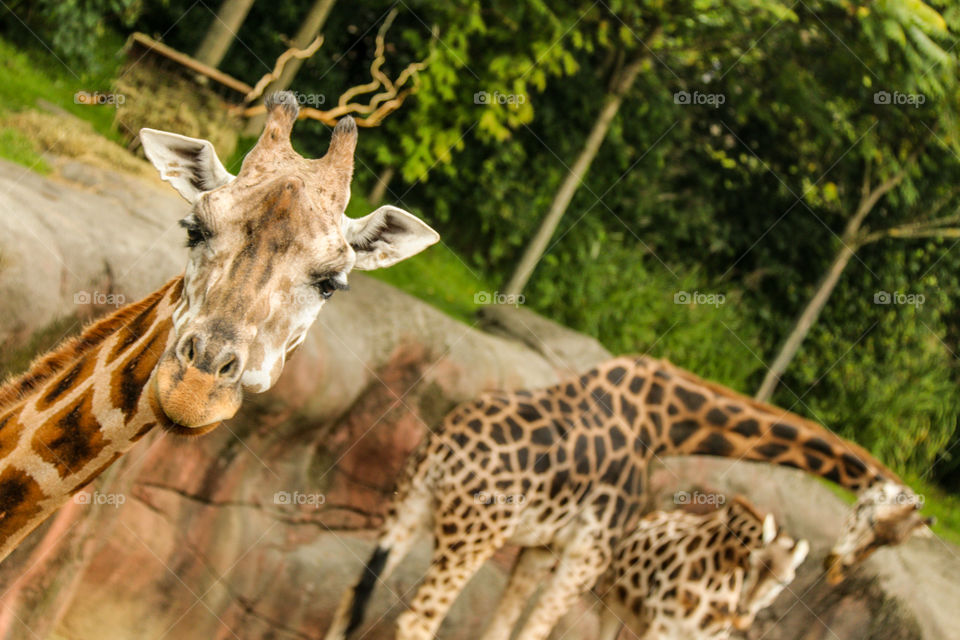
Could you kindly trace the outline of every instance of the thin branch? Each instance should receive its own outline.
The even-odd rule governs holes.
[[[261,96],[269,84],[280,77],[284,68],[289,60],[294,58],[301,59],[305,59],[310,57],[322,46],[324,39],[322,35],[318,35],[309,46],[303,49],[295,48],[290,48],[278,57],[272,72],[265,75],[259,80],[250,92],[245,95],[243,103],[248,104]]]
[[[363,127],[374,127],[379,125],[386,116],[399,108],[407,97],[419,89],[418,73],[427,67],[434,54],[438,34],[435,26],[432,32],[429,54],[423,60],[410,63],[401,71],[396,80],[392,80],[382,69],[386,61],[386,34],[397,15],[397,9],[393,9],[389,13],[377,32],[374,56],[370,66],[371,82],[349,88],[337,99],[337,106],[327,110],[306,107],[300,109],[299,118],[317,120],[332,127],[340,117],[350,114],[365,116],[357,118],[357,125]],[[265,108],[263,104],[245,108],[242,112],[243,116],[250,117],[265,113]],[[370,97],[366,104],[353,100],[358,97],[370,94],[381,89],[383,90]]]

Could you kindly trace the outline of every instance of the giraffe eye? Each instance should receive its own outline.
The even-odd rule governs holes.
[[[187,231],[187,248],[193,248],[203,243],[208,242],[212,235],[208,228],[194,216],[190,216],[179,221],[179,225]]]
[[[324,300],[329,299],[333,295],[337,288],[330,278],[314,282],[313,285],[316,288],[320,295]]]
[[[327,300],[338,290],[346,290],[349,288],[343,274],[335,274],[330,276],[320,276],[313,279],[312,285],[318,292],[322,299]]]

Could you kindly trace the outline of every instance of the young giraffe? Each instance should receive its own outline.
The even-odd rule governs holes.
[[[759,611],[770,605],[795,576],[810,547],[805,540],[796,541],[779,531],[772,515],[761,516],[753,505],[741,497],[737,497],[711,514],[699,515],[678,511],[657,511],[643,518],[633,532],[625,536],[617,545],[610,568],[600,579],[594,591],[602,601],[600,640],[616,640],[623,623],[639,638],[692,638],[722,640],[729,638],[732,629],[743,630],[749,628]],[[527,583],[535,585],[542,576],[527,576]]]
[[[856,517],[856,540],[852,521],[836,546],[831,568],[837,575],[879,546],[901,542],[928,523],[918,515],[916,496],[896,476],[862,448],[797,415],[755,401],[667,363],[647,357],[620,357],[603,364],[580,377],[542,390],[490,393],[454,408],[411,459],[374,551],[358,584],[344,595],[326,639],[346,638],[361,624],[364,608],[377,579],[391,574],[420,532],[429,531],[436,537],[432,563],[409,609],[398,618],[398,638],[405,640],[432,638],[453,601],[476,570],[506,542],[523,546],[517,566],[546,564],[543,548],[549,547],[560,559],[520,636],[526,640],[545,638],[558,618],[607,570],[616,543],[643,500],[642,482],[648,462],[655,457],[698,454],[759,461],[803,469],[852,490],[883,488],[882,499],[867,491]],[[515,571],[484,638],[507,638],[525,604]]]
[[[299,345],[324,302],[338,289],[346,288],[346,275],[352,268],[371,269],[386,266],[416,253],[438,240],[435,232],[410,214],[388,206],[358,220],[345,218],[357,128],[349,117],[338,122],[327,155],[308,161],[294,152],[288,139],[298,112],[294,95],[286,92],[267,99],[269,114],[264,132],[236,177],[226,172],[209,142],[147,129],[140,132],[146,154],[161,173],[194,207],[181,223],[188,231],[189,261],[184,275],[170,282],[144,300],[121,309],[34,362],[27,372],[0,387],[0,561],[35,527],[157,425],[186,436],[205,433],[236,413],[244,391],[263,392],[276,381],[290,352]]]

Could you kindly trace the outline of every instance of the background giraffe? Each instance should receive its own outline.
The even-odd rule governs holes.
[[[858,524],[856,544],[836,546],[831,568],[838,574],[880,546],[901,542],[928,523],[917,514],[919,500],[894,474],[866,452],[811,421],[702,380],[666,362],[644,357],[619,357],[573,380],[540,390],[488,394],[454,409],[414,456],[381,531],[378,544],[359,583],[344,596],[327,636],[328,640],[349,636],[361,624],[364,606],[378,578],[390,575],[420,532],[431,531],[437,541],[431,566],[409,609],[398,618],[399,638],[432,638],[457,594],[486,559],[507,542],[526,548],[551,547],[558,555],[557,567],[520,636],[525,639],[546,637],[558,618],[606,570],[626,524],[641,506],[645,467],[653,457],[697,454],[760,461],[802,469],[854,491],[874,487],[862,497],[853,521]],[[513,626],[521,611],[516,598],[504,597],[496,614],[490,639]],[[888,508],[889,496],[896,496],[896,509]],[[851,534],[851,522],[840,541]]]
[[[600,640],[616,640],[623,623],[640,638],[693,637],[718,640],[728,638],[732,629],[744,630],[750,626],[759,611],[770,605],[793,580],[810,547],[805,540],[796,541],[778,529],[772,514],[762,516],[750,502],[738,496],[710,514],[696,515],[679,510],[654,512],[641,519],[635,530],[624,537],[616,547],[610,569],[602,576],[594,590],[602,603]],[[530,576],[526,581],[532,585],[537,576]]]
[[[236,413],[244,390],[261,392],[277,380],[288,354],[298,346],[322,306],[335,290],[346,288],[349,270],[385,267],[416,253],[438,240],[436,233],[409,213],[386,206],[357,221],[345,217],[357,130],[351,118],[342,119],[334,130],[328,154],[317,160],[305,160],[293,151],[288,139],[298,111],[294,95],[285,91],[266,100],[270,115],[263,133],[236,178],[225,171],[209,142],[146,129],[142,134],[145,152],[161,173],[194,207],[181,223],[187,231],[190,256],[185,273],[139,303],[125,307],[35,361],[28,371],[0,387],[0,559],[5,558],[24,536],[158,424],[178,434],[200,435]]]

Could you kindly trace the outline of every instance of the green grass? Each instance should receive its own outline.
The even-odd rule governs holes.
[[[960,545],[960,497],[947,493],[943,490],[923,480],[905,476],[904,480],[925,500],[922,510],[923,515],[936,517],[936,521],[932,528],[934,532],[943,539],[956,545]]]
[[[101,60],[99,73],[90,73],[62,64],[51,54],[43,49],[23,50],[0,38],[0,113],[38,108],[38,100],[42,99],[90,123],[98,133],[116,142],[122,140],[113,127],[114,108],[109,106],[92,106],[75,103],[74,97],[78,91],[97,92],[109,92],[122,60],[118,53],[123,42],[117,34],[98,41],[98,56]]]
[[[34,143],[18,130],[10,128],[0,128],[0,157],[26,167],[43,175],[50,174],[51,168],[36,149]]]

